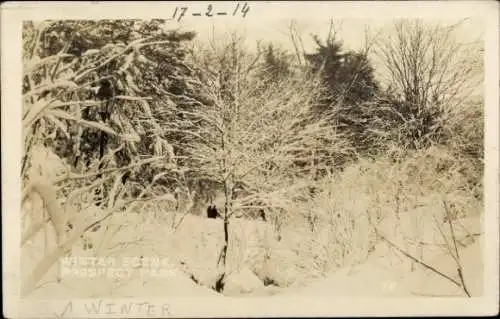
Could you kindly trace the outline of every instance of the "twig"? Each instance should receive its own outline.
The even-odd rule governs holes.
[[[165,158],[162,156],[158,156],[148,159],[144,160],[140,162],[121,167],[115,168],[111,168],[97,171],[92,173],[84,174],[74,174],[70,172],[67,174],[57,179],[52,183],[58,184],[64,181],[69,180],[74,180],[90,178],[98,175],[111,173],[129,169],[135,167],[156,162]]]
[[[153,38],[153,36],[146,39],[140,39],[133,42],[128,45],[120,52],[109,57],[105,59],[99,64],[93,67],[89,68],[85,70],[81,73],[76,75],[72,78],[74,82],[77,82],[88,74],[103,67],[107,64],[128,52],[130,49],[137,50],[141,47],[151,44],[158,44],[167,42],[169,41],[160,41],[148,43],[140,43]]]
[[[50,77],[51,82],[53,82],[56,75],[58,69],[61,63],[62,59],[62,57],[66,52],[70,46],[73,39],[74,35],[72,35],[71,39],[67,41],[63,48],[61,50],[56,56],[57,56],[57,61],[53,69],[52,73]]]
[[[456,263],[457,261],[455,254],[452,252],[451,247],[446,236],[440,226],[438,221],[434,218],[437,228],[445,243],[444,248],[445,246],[447,251],[453,259],[454,259]]]
[[[471,297],[464,280],[463,273],[462,265],[461,265],[459,253],[457,246],[457,242],[454,230],[448,208],[446,204],[446,201],[443,200],[443,205],[446,213],[447,219],[450,229],[451,234],[452,236],[455,253],[454,259],[457,265],[457,272],[461,281],[463,290],[468,295],[466,296]]]
[[[28,145],[22,160],[21,173],[21,178],[24,177],[24,173],[25,171],[28,158],[29,155],[34,142],[34,138],[32,135],[31,138],[29,140]]]
[[[424,267],[432,271],[442,277],[448,280],[457,286],[461,288],[462,288],[462,285],[458,282],[452,278],[433,267],[429,265],[423,261],[411,255],[393,243],[380,233],[376,227],[374,227],[375,231],[378,236],[392,247],[410,259]]]

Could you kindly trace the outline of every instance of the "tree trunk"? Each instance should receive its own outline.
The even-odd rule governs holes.
[[[229,219],[231,212],[231,202],[232,198],[230,182],[226,180],[224,184],[225,197],[224,218],[223,217],[224,223],[224,229],[223,227],[224,235],[224,242],[218,264],[222,266],[222,271],[217,280],[215,284],[215,290],[218,292],[222,292],[224,288],[224,281],[227,271],[227,252],[229,244]]]

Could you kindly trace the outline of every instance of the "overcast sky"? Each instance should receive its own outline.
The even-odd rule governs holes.
[[[443,2],[426,2],[417,6],[410,7],[408,2],[399,2],[390,6],[385,2],[375,2],[363,3],[353,2],[349,4],[340,2],[291,2],[256,3],[249,2],[250,8],[245,18],[238,14],[231,16],[238,2],[216,2],[212,3],[213,12],[228,12],[228,16],[216,16],[211,18],[204,15],[208,3],[192,3],[180,23],[169,21],[168,27],[179,27],[184,30],[195,30],[198,34],[197,41],[207,41],[214,32],[217,38],[236,30],[245,36],[249,48],[255,47],[256,40],[268,42],[279,43],[282,47],[293,50],[289,29],[290,22],[295,21],[307,52],[311,52],[314,48],[315,44],[310,34],[317,34],[324,40],[329,32],[330,20],[334,20],[336,26],[341,26],[338,30],[338,37],[344,42],[344,49],[359,49],[364,46],[365,30],[368,26],[372,35],[379,31],[388,32],[393,24],[395,18],[422,18],[430,23],[441,23],[446,26],[462,21],[455,34],[462,42],[471,42],[482,39],[485,29],[482,18],[474,11],[474,6],[464,7],[443,7]],[[382,69],[372,57],[372,62],[376,70],[377,77],[381,78]],[[192,16],[192,13],[202,13],[202,16]],[[481,93],[481,87],[476,91]]]
[[[24,19],[42,20],[48,17],[70,19],[119,19],[134,18],[143,19],[160,18],[165,19],[172,18],[174,12],[182,7],[187,9],[180,22],[173,20],[167,22],[167,29],[178,28],[185,30],[195,30],[198,34],[197,41],[207,41],[214,32],[217,38],[234,31],[246,36],[249,48],[254,47],[257,40],[281,44],[285,48],[293,50],[288,27],[291,22],[295,21],[306,51],[311,52],[314,48],[314,42],[310,34],[318,34],[323,40],[327,36],[331,18],[339,27],[338,36],[344,43],[344,49],[358,49],[364,46],[365,29],[368,25],[373,35],[382,28],[386,30],[396,18],[420,18],[433,23],[453,24],[465,20],[456,33],[465,43],[481,39],[485,31],[492,37],[493,26],[491,16],[497,8],[492,1],[336,1],[259,1],[255,2],[231,1],[137,2],[110,2],[95,3],[75,2],[24,2],[18,6],[32,9],[24,11]],[[210,4],[214,13],[226,11],[227,15],[215,15],[209,18],[205,14]],[[244,18],[241,9],[246,2],[249,9]],[[376,62],[371,59],[378,71]],[[201,16],[192,16],[198,12]],[[233,15],[238,5],[239,10]],[[10,6],[16,6],[11,1]]]
[[[213,29],[218,36],[236,30],[246,35],[249,41],[253,42],[258,40],[273,41],[291,49],[291,43],[288,28],[292,20],[296,21],[298,29],[301,33],[306,49],[313,48],[313,42],[309,34],[314,33],[324,38],[328,32],[331,19],[341,24],[339,35],[347,48],[356,49],[364,46],[364,34],[365,26],[369,26],[374,31],[391,24],[395,17],[420,16],[431,22],[454,23],[468,17],[459,30],[460,36],[466,41],[473,41],[482,35],[484,27],[480,18],[475,14],[474,10],[465,10],[460,7],[444,9],[431,2],[427,5],[411,8],[405,3],[389,7],[384,3],[378,3],[374,2],[367,4],[332,2],[249,2],[250,9],[245,18],[240,15],[231,16],[238,2],[212,2],[213,12],[228,12],[229,16],[217,16],[212,18],[204,16],[192,16],[193,12],[205,13],[208,2],[199,4],[195,2],[189,7],[185,18],[179,23],[171,22],[171,26],[179,26],[183,29],[191,29],[197,31],[199,40],[208,39]],[[241,7],[245,2],[239,2]]]

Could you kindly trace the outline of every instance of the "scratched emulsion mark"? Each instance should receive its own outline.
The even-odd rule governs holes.
[[[208,4],[205,12],[192,12],[191,15],[194,16],[202,16],[204,15],[208,17],[221,16],[225,16],[231,14],[231,12],[221,11],[217,11],[212,4]],[[246,2],[242,5],[238,2],[232,11],[232,16],[241,15],[244,19],[251,8]],[[171,19],[180,22],[182,18],[188,14],[188,7],[176,7],[173,14]]]

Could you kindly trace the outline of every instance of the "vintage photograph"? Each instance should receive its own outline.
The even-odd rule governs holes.
[[[176,2],[152,18],[23,19],[20,50],[22,61],[21,106],[20,211],[20,298],[24,300],[123,299],[209,298],[229,301],[253,298],[284,300],[287,296],[332,298],[337,297],[472,298],[484,296],[486,286],[484,269],[485,87],[485,23],[476,16],[435,18],[382,15],[365,19],[344,17],[306,2],[254,3],[256,2]],[[125,317],[137,310],[112,307],[96,302],[85,308],[89,316],[112,314]],[[166,317],[166,305],[156,305],[155,316]],[[309,9],[316,13],[300,15]]]

